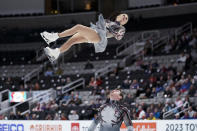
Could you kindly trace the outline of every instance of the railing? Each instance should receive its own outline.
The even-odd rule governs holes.
[[[0,108],[2,109],[3,108],[7,108],[9,105],[9,95],[8,97],[9,93],[9,90],[7,89],[0,92]],[[7,92],[8,99],[4,100],[1,98],[3,98],[3,94],[6,93]]]
[[[81,78],[68,84],[62,87],[62,94],[66,93],[72,90],[78,88],[76,87],[81,87],[81,86],[85,87],[85,79],[83,78]]]
[[[111,64],[103,68],[96,71],[94,75],[95,75],[95,79],[100,76],[102,76],[112,71],[117,67],[117,63],[113,63],[115,64]]]
[[[116,49],[116,55],[121,55],[121,52],[128,48],[130,46],[137,41],[141,39],[142,35],[140,34],[136,34],[138,35],[133,36],[130,40],[126,41],[118,47]]]
[[[156,39],[160,37],[160,31],[156,30],[149,30],[151,31],[146,31],[142,32],[142,40],[143,40],[153,39],[151,40]]]
[[[153,41],[152,47],[153,52],[155,48],[156,50],[157,48],[168,43],[170,38],[169,36],[164,36],[162,37],[158,40],[154,42]]]
[[[30,80],[34,77],[38,76],[39,78],[39,74],[43,69],[44,68],[45,68],[48,63],[49,62],[46,62],[42,65],[41,65],[37,68],[33,70],[24,76],[24,86],[26,86],[26,82]]]
[[[185,106],[184,105],[184,104],[178,107],[176,107],[172,109],[167,112],[166,111],[163,115],[163,119],[168,118],[170,116],[176,114],[173,112],[179,113],[179,114],[188,110],[190,108],[185,108],[185,109],[178,112],[175,111],[179,111],[177,110]]]
[[[188,23],[184,24],[184,25],[180,27],[175,30],[175,39],[177,40],[179,35],[180,35],[184,33],[188,32],[192,33],[192,23]]]
[[[0,102],[2,102],[2,94],[6,92],[9,92],[9,90],[7,89],[0,92]]]
[[[153,39],[152,40],[156,39],[160,37],[160,32],[157,30],[153,30],[151,31],[145,31],[137,34],[130,39],[131,40],[126,41],[118,47],[117,47],[116,51],[116,55],[119,55],[117,56],[124,54],[121,52],[123,52],[135,43],[138,42],[145,41],[149,39]]]

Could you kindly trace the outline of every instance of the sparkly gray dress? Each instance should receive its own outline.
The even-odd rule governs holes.
[[[100,37],[101,41],[98,43],[94,43],[95,51],[97,53],[106,51],[105,50],[108,42],[107,38],[114,37],[118,40],[122,39],[122,36],[123,38],[125,32],[125,28],[118,23],[119,22],[114,22],[106,19],[106,20],[104,19],[102,14],[100,14],[98,18],[98,22],[97,20],[96,24],[90,23],[90,28],[94,29],[98,34]]]
[[[99,131],[120,131],[120,127],[123,121],[126,125],[128,129],[128,131],[133,131],[132,122],[130,118],[128,109],[119,103],[120,102],[114,101],[110,101],[109,103],[104,105],[100,107],[98,114],[98,117],[94,120],[93,121],[91,125],[88,130],[89,131],[94,131],[99,123],[100,123],[100,127]]]

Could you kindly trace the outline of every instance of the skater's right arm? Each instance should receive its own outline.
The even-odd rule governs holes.
[[[93,120],[89,128],[88,127],[88,131],[95,131],[96,128],[99,122],[98,118],[94,119],[96,120]]]

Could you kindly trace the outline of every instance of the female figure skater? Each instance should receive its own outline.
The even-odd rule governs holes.
[[[97,23],[96,21],[96,25],[91,23],[90,22],[91,26],[89,27],[78,24],[71,28],[60,33],[50,33],[46,32],[46,31],[41,33],[42,38],[49,44],[52,42],[56,41],[58,39],[63,37],[72,36],[72,37],[65,42],[60,48],[52,49],[48,47],[44,48],[44,51],[45,53],[48,57],[51,62],[53,62],[58,59],[59,55],[64,52],[68,50],[72,45],[82,43],[93,43],[95,48],[95,52],[97,53],[100,52],[104,52],[108,43],[107,38],[115,37],[117,40],[121,40],[124,35],[125,31],[124,25],[128,22],[128,15],[126,14],[120,14],[115,17],[115,20],[111,21],[113,20],[104,19],[102,15],[100,14]]]
[[[98,111],[98,115],[96,119],[94,119],[88,130],[89,131],[95,131],[96,128],[98,124],[100,124],[100,128],[99,131],[120,131],[120,127],[123,121],[124,121],[125,125],[127,126],[127,130],[129,131],[133,131],[133,129],[132,122],[130,118],[128,109],[121,104],[120,105],[120,100],[123,99],[123,96],[120,90],[116,90],[116,89],[110,92],[110,101],[106,104],[102,105]]]

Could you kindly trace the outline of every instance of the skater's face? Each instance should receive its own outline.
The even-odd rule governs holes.
[[[121,94],[120,90],[114,90],[110,92],[110,99],[113,100],[118,100],[118,101],[123,98],[122,97],[120,94]]]
[[[116,17],[116,21],[120,22],[121,25],[125,25],[128,21],[128,15],[126,14],[121,14]]]

